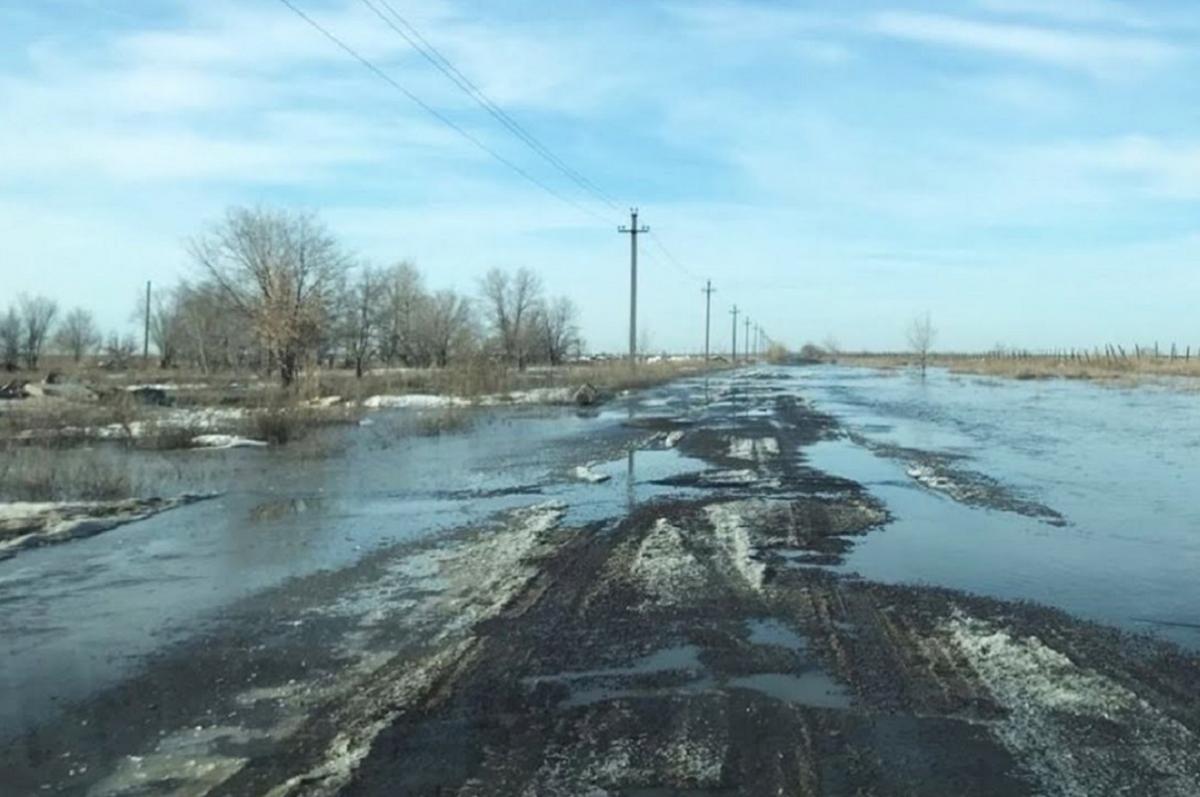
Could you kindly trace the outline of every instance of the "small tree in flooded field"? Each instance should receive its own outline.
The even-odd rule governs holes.
[[[341,245],[313,214],[262,209],[233,208],[222,222],[190,243],[192,258],[219,286],[224,296],[251,322],[284,386],[292,385],[305,355],[319,343],[341,280],[349,263]]]
[[[936,335],[936,330],[932,325],[930,315],[927,311],[923,316],[919,316],[911,321],[907,334],[908,345],[917,357],[921,371],[922,379],[926,374],[929,355]]]

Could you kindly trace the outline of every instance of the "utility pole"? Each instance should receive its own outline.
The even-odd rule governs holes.
[[[638,227],[638,208],[631,208],[631,223],[629,227],[622,226],[618,228],[619,233],[631,235],[630,297],[630,313],[629,356],[631,365],[636,365],[637,345],[637,235],[650,232],[648,226]]]
[[[143,353],[143,367],[147,366],[149,361],[149,343],[150,325],[151,303],[151,282],[147,280],[146,287],[146,294],[144,314],[144,330]]]
[[[716,291],[711,287],[711,280],[706,280],[706,287],[701,290],[706,296],[706,317],[704,359],[706,364],[710,358],[710,324],[711,294]]]
[[[744,319],[745,331],[744,344],[746,360],[750,361],[750,327],[751,323],[750,319],[747,315]]]
[[[737,361],[737,319],[739,312],[737,307],[735,304],[730,311],[733,319],[732,324],[732,364],[736,365]]]

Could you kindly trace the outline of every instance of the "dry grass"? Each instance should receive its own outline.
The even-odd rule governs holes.
[[[519,371],[488,360],[478,359],[443,368],[416,368],[374,369],[359,380],[349,371],[312,371],[307,374],[301,385],[301,395],[307,398],[338,396],[345,400],[357,402],[375,395],[432,394],[447,395],[471,399],[491,395],[500,395],[538,388],[571,387],[588,383],[604,392],[653,386],[673,379],[723,367],[715,362],[707,366],[700,360],[644,362],[632,368],[625,361],[611,361],[550,367],[538,366]]]
[[[133,480],[128,470],[104,455],[93,451],[64,451],[33,447],[11,447],[0,451],[0,500],[15,501],[110,500],[129,498],[134,492]]]
[[[1032,355],[1015,357],[998,355],[944,354],[931,356],[930,365],[947,368],[951,373],[984,375],[1021,380],[1057,379],[1134,382],[1177,377],[1200,378],[1200,358],[1196,357],[1128,357]],[[855,354],[840,356],[839,362],[852,365],[888,369],[915,367],[916,359],[910,354]]]
[[[42,398],[0,403],[0,441],[17,441],[30,446],[73,448],[103,440],[142,449],[165,450],[188,447],[195,436],[207,433],[239,434],[279,445],[306,438],[314,429],[336,424],[353,423],[361,418],[360,401],[374,395],[437,394],[472,399],[487,396],[504,396],[528,390],[592,385],[602,394],[657,385],[678,378],[727,367],[722,361],[706,365],[700,360],[644,362],[632,368],[623,360],[554,367],[532,367],[520,372],[482,358],[441,369],[379,369],[358,380],[351,371],[310,369],[292,389],[284,390],[272,381],[251,374],[207,376],[195,373],[132,370],[118,373],[82,368],[69,375],[94,391],[95,399]],[[124,388],[139,384],[173,385],[167,393],[171,407],[146,405]],[[435,416],[428,424],[432,434],[463,428],[462,414]],[[244,411],[244,418],[196,414],[193,420],[188,411],[207,409]],[[339,402],[328,406],[315,403],[325,397],[341,397]],[[40,375],[26,374],[19,377],[32,381]]]

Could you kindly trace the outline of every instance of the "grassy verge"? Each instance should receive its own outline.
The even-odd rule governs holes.
[[[592,385],[602,395],[646,387],[725,366],[694,360],[669,360],[639,363],[635,368],[621,361],[516,370],[478,359],[442,369],[379,369],[359,379],[350,371],[312,369],[289,391],[252,374],[205,375],[176,372],[82,372],[70,375],[73,398],[51,395],[30,399],[0,402],[0,442],[50,448],[74,448],[102,441],[129,447],[162,451],[189,447],[196,436],[208,434],[235,435],[282,445],[302,440],[321,427],[359,421],[362,400],[375,395],[437,394],[470,400],[518,395],[522,392]],[[430,419],[418,433],[433,434],[465,427],[464,414],[444,413]],[[126,388],[154,384],[163,404],[141,400]],[[23,377],[32,382],[37,375],[27,374]]]
[[[306,376],[300,393],[310,400],[334,396],[350,401],[358,401],[377,395],[434,394],[470,399],[508,394],[543,388],[573,387],[589,384],[601,391],[614,392],[627,389],[645,388],[720,367],[717,363],[707,365],[700,360],[689,359],[639,363],[635,368],[623,361],[615,361],[557,366],[538,366],[520,370],[508,368],[490,361],[473,361],[441,369],[379,368],[358,379],[349,371],[313,371]]]

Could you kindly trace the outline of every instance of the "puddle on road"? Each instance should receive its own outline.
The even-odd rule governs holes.
[[[798,675],[779,673],[763,673],[733,678],[727,682],[726,687],[749,689],[780,701],[819,708],[846,709],[852,705],[851,697],[844,688],[822,671],[811,671]]]
[[[748,639],[751,644],[775,646],[795,651],[807,651],[808,641],[802,636],[777,620],[768,618],[748,620],[746,624],[748,632]]]
[[[601,481],[581,483],[571,480],[546,488],[546,495],[564,501],[568,507],[566,525],[575,526],[624,514],[640,504],[666,496],[685,498],[702,495],[703,491],[696,488],[671,484],[672,480],[684,475],[702,472],[708,467],[704,461],[683,455],[676,448],[666,449],[629,449],[624,456],[601,463],[588,465],[589,470],[605,479]]]
[[[700,695],[727,689],[747,689],[779,701],[819,708],[845,709],[851,706],[853,700],[847,690],[821,669],[810,664],[798,673],[768,672],[728,677],[716,674],[700,660],[701,649],[694,645],[682,645],[662,649],[637,659],[628,666],[566,672],[525,678],[522,682],[527,686],[549,683],[560,683],[569,686],[569,695],[559,704],[567,709],[620,699],[657,698]],[[767,618],[746,621],[750,644],[779,647],[798,652],[807,651],[806,639],[777,620]]]

